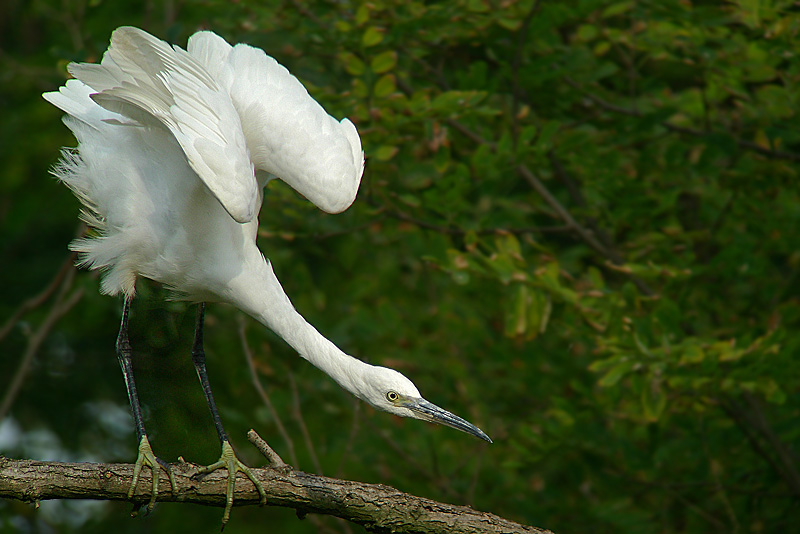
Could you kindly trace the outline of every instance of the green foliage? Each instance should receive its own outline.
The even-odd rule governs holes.
[[[371,362],[394,366],[413,378],[427,398],[477,423],[496,441],[489,448],[455,432],[389,417],[353,402],[276,338],[248,321],[246,335],[261,379],[293,440],[299,468],[337,476],[386,483],[408,492],[475,507],[559,532],[765,532],[786,530],[800,522],[800,429],[800,300],[800,197],[796,183],[800,148],[797,37],[800,18],[792,1],[725,2],[579,0],[560,2],[458,0],[434,3],[382,0],[365,3],[293,2],[274,8],[259,2],[154,3],[144,12],[135,2],[12,2],[5,7],[0,97],[3,107],[0,181],[4,295],[0,309],[5,318],[53,277],[75,228],[77,201],[46,175],[60,145],[73,144],[54,111],[37,94],[62,84],[67,60],[98,60],[114,27],[133,23],[181,45],[199,26],[263,48],[295,73],[335,117],[351,117],[361,134],[368,161],[358,200],[350,210],[334,217],[319,212],[284,185],[271,182],[261,216],[260,244],[299,311],[345,350]],[[30,445],[43,433],[58,441],[60,457],[132,460],[134,435],[114,433],[88,409],[101,401],[125,409],[125,394],[112,351],[120,303],[96,294],[97,279],[84,272],[76,278],[86,295],[49,335],[11,413]],[[158,455],[202,462],[215,458],[216,438],[188,359],[193,313],[184,304],[164,303],[162,290],[144,283],[133,312],[134,346],[141,354],[137,374]],[[290,451],[254,389],[242,353],[238,313],[224,306],[209,307],[209,370],[228,431],[245,451],[244,432],[254,425],[289,462]],[[78,523],[60,509],[44,518],[61,530],[138,529],[115,504]],[[11,376],[43,309],[31,311],[4,341],[0,376]],[[288,511],[236,509],[227,532],[256,529],[269,513],[276,531],[304,528]],[[0,502],[0,526],[36,521],[34,511]],[[148,521],[176,529],[185,508],[161,506]],[[42,448],[16,446],[7,455],[43,455]],[[313,449],[303,442],[296,404],[313,439]],[[218,511],[201,509],[196,522],[217,521]]]

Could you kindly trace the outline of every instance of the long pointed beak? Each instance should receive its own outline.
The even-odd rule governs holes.
[[[444,425],[464,432],[473,435],[486,441],[492,443],[491,438],[480,429],[467,421],[453,414],[422,398],[410,399],[404,406],[416,413],[417,418],[431,422]]]

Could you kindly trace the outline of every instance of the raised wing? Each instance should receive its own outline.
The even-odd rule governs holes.
[[[240,118],[251,160],[258,169],[268,172],[283,180],[321,209],[330,213],[338,213],[351,205],[357,193],[364,167],[364,157],[359,136],[354,125],[347,118],[340,122],[329,115],[308,93],[302,84],[273,58],[268,56],[261,50],[242,44],[232,47],[212,32],[199,32],[191,37],[187,47],[188,53],[205,66],[229,93]]]
[[[100,64],[70,64],[70,73],[96,91],[92,99],[107,109],[145,123],[153,117],[170,130],[182,148],[190,165],[231,216],[241,224],[255,218],[258,205],[257,185],[240,118],[227,90],[223,90],[215,79],[197,59],[177,46],[173,47],[135,27],[120,27],[112,33],[111,44]]]

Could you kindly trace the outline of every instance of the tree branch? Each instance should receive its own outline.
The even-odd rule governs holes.
[[[525,163],[515,165],[515,170],[545,201],[562,221],[566,224],[566,228],[562,227],[554,227],[549,231],[559,231],[568,230],[573,232],[593,249],[606,258],[614,265],[624,265],[624,259],[611,248],[606,246],[598,240],[593,231],[579,224],[569,211],[564,207],[530,169]],[[492,152],[497,152],[497,143],[484,138],[455,119],[445,119],[444,122],[477,144],[488,146]],[[649,297],[655,296],[655,292],[642,280],[630,273],[626,273],[642,294]],[[397,79],[397,85],[408,97],[414,93],[412,87],[402,79]],[[400,218],[402,214],[390,213],[390,215]],[[535,14],[536,4],[529,15]],[[541,232],[548,229],[540,228],[535,230]]]
[[[53,279],[49,283],[40,293],[23,302],[15,312],[7,319],[5,323],[0,329],[0,341],[12,330],[19,321],[27,312],[40,306],[50,298],[59,287],[70,270],[74,269],[75,253],[69,253],[66,257]]]
[[[313,513],[333,515],[360,525],[373,532],[424,533],[549,533],[549,531],[519,524],[492,514],[466,507],[446,504],[404,493],[385,485],[355,482],[309,474],[284,467],[251,469],[264,486],[269,505],[295,508],[300,514]],[[0,457],[0,498],[32,502],[53,499],[88,499],[126,501],[133,470],[133,464],[69,463],[11,459]],[[191,503],[224,508],[228,473],[222,470],[211,473],[199,480],[193,478],[200,466],[187,463],[172,464],[178,491],[173,494],[165,474],[157,469],[158,475],[162,477],[157,501]],[[259,503],[259,495],[252,483],[239,473],[234,505],[253,505]],[[138,504],[148,502],[152,475],[149,469],[143,471],[134,499]]]
[[[756,399],[751,394],[747,393],[743,395],[746,407],[731,397],[722,399],[719,403],[721,407],[743,432],[750,443],[753,450],[763,458],[786,484],[792,494],[796,497],[800,496],[800,476],[795,465],[795,460],[790,451],[769,425]]]
[[[600,245],[602,249],[594,249],[614,264],[621,266],[626,262],[623,257],[615,251],[612,241],[606,232],[601,229],[594,217],[588,217],[586,221],[589,230],[596,238],[596,243]],[[585,199],[576,180],[570,176],[553,150],[547,152],[555,175],[559,177],[566,187],[573,200],[579,207],[583,208],[587,206]],[[640,278],[632,274],[628,274],[631,280],[644,296],[654,296],[655,292]],[[538,192],[538,188],[530,179],[538,180],[528,169],[526,173],[521,173]],[[560,214],[560,209],[551,204],[552,208]],[[546,201],[550,203],[551,199],[543,195]],[[593,247],[592,242],[586,241]],[[540,183],[540,187],[544,188],[544,185]],[[564,219],[568,224],[570,220]],[[553,197],[553,201],[558,202]],[[578,231],[579,235],[584,236]]]
[[[66,269],[64,277],[57,275],[56,279],[61,280],[59,293],[49,312],[36,331],[29,337],[27,346],[14,375],[0,403],[0,421],[9,412],[15,400],[23,385],[33,361],[39,349],[46,339],[50,332],[57,323],[82,297],[84,292],[84,288],[79,288],[67,297],[66,295],[72,285],[76,271],[71,266]]]
[[[631,109],[616,105],[603,99],[584,88],[574,80],[569,77],[564,77],[564,81],[569,85],[580,92],[599,107],[605,110],[620,114],[638,118],[643,117],[643,113],[635,109]],[[744,149],[750,150],[759,154],[772,159],[783,159],[793,161],[800,161],[800,154],[785,151],[769,149],[762,146],[754,142],[745,140],[737,137],[733,137],[734,142],[740,147]],[[660,124],[669,131],[699,137],[703,137],[717,132],[699,130],[674,124],[668,121],[662,121]]]
[[[534,233],[560,233],[573,231],[573,228],[566,226],[548,226],[526,227],[502,227],[482,228],[471,230],[455,227],[439,225],[415,218],[400,211],[387,209],[383,212],[388,216],[409,223],[421,228],[448,235],[464,235],[471,231],[478,235],[490,235],[502,232],[516,235]]]

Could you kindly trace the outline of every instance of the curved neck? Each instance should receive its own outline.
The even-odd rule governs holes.
[[[361,391],[364,387],[366,373],[371,366],[345,353],[321,334],[296,311],[275,275],[270,262],[260,255],[258,265],[249,265],[229,286],[233,292],[233,303],[238,307],[275,332],[299,353],[299,355],[330,376],[342,387],[358,397],[363,398]]]

